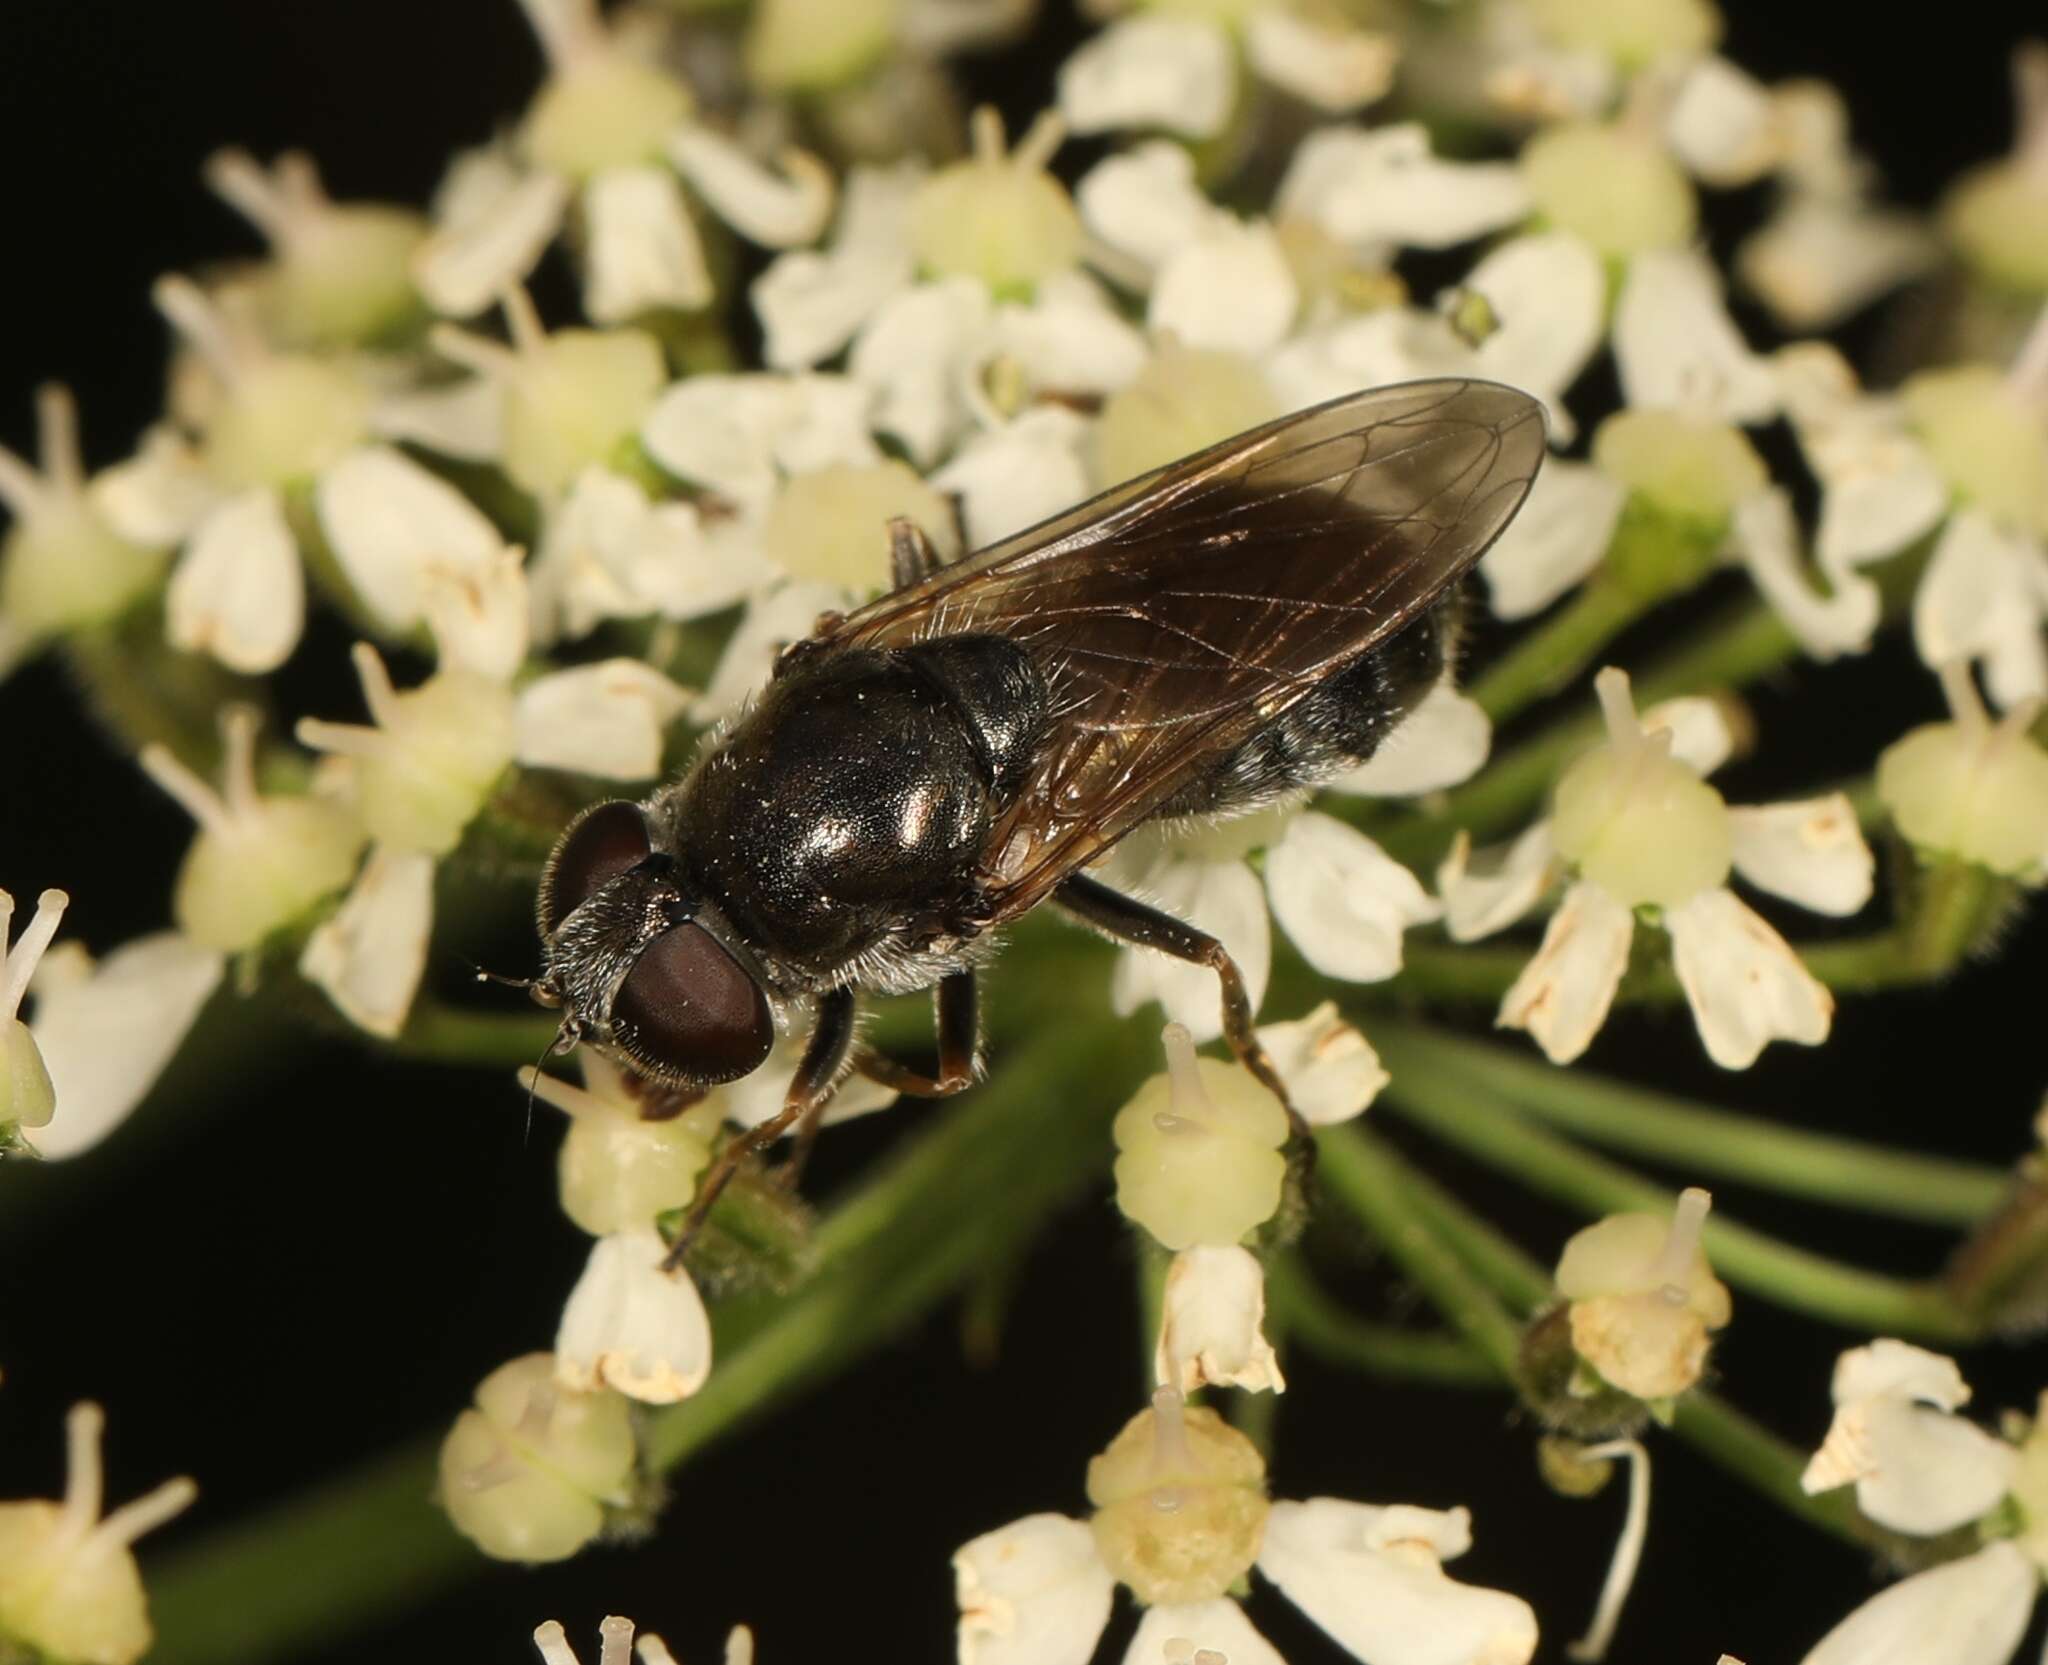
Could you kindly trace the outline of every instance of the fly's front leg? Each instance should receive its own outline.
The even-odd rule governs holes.
[[[888,523],[893,588],[901,589],[924,580],[939,571],[943,562],[937,549],[923,529],[907,517],[895,516]]]
[[[1224,1033],[1239,1061],[1275,1095],[1287,1112],[1290,1126],[1297,1135],[1307,1136],[1309,1127],[1292,1105],[1280,1076],[1256,1035],[1251,1003],[1241,971],[1219,940],[1147,904],[1127,896],[1083,874],[1064,880],[1053,894],[1053,901],[1069,914],[1121,943],[1158,950],[1181,960],[1213,969],[1220,979]]]
[[[971,969],[948,974],[936,987],[934,998],[939,1056],[939,1074],[934,1078],[913,1070],[867,1046],[856,1048],[853,1068],[862,1075],[900,1093],[919,1098],[942,1098],[963,1091],[976,1078],[979,1048],[979,1003],[977,974]]]
[[[818,1117],[832,1096],[851,1047],[855,1024],[855,1000],[851,989],[840,986],[819,999],[813,1025],[802,1059],[787,1091],[782,1109],[762,1124],[738,1134],[727,1143],[701,1183],[697,1198],[663,1264],[664,1271],[675,1272],[741,1161],[752,1152],[765,1147],[807,1116]]]

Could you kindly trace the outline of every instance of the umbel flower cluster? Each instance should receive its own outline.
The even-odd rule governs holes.
[[[541,1564],[659,1532],[672,1470],[783,1387],[853,1358],[983,1269],[1008,1263],[1078,1188],[1111,1186],[1136,1245],[1155,1392],[1047,1481],[1042,1510],[977,1535],[954,1556],[963,1665],[1087,1665],[1113,1623],[1130,1665],[1270,1665],[1281,1657],[1239,1603],[1264,1583],[1365,1665],[1520,1665],[1583,1621],[1452,1575],[1487,1501],[1274,1497],[1265,1444],[1291,1356],[1504,1391],[1559,1505],[1627,1472],[1613,1563],[1587,1569],[1582,1660],[1607,1650],[1646,1544],[1657,1453],[1676,1438],[1873,1554],[1896,1583],[1772,1646],[1811,1665],[1997,1665],[2011,1656],[2048,1572],[2048,1447],[2032,1421],[1977,1426],[1949,1347],[2032,1332],[2042,1310],[2043,1155],[2004,1175],[1683,1102],[1578,1067],[1646,1007],[1731,1073],[1779,1046],[1828,1047],[1838,997],[1940,980],[2025,908],[2048,859],[2048,45],[2019,46],[2014,143],[1922,206],[1890,204],[1826,82],[1763,83],[1721,54],[1712,0],[1135,0],[1100,12],[1028,120],[961,108],[954,56],[1002,50],[1034,21],[1034,0],[507,0],[544,48],[542,81],[420,206],[333,201],[308,156],[214,155],[202,177],[254,227],[262,253],[154,288],[171,340],[164,416],[107,467],[86,467],[72,391],[41,389],[37,458],[0,453],[0,667],[62,657],[141,772],[194,822],[162,930],[87,951],[48,888],[20,930],[0,893],[0,1192],[117,1139],[196,1025],[231,1045],[252,1003],[414,1055],[480,1063],[479,1098],[561,1111],[560,1206],[591,1244],[584,1274],[485,1359],[471,1403],[418,1406],[447,1432],[385,1525],[400,1543],[456,1529],[482,1558]],[[904,523],[948,562],[1223,438],[1361,389],[1442,376],[1504,382],[1542,403],[1550,456],[1473,586],[1488,657],[1445,675],[1357,768],[1239,818],[1139,828],[1097,869],[1227,949],[1288,1103],[1228,1056],[1214,969],[1024,923],[1005,947],[983,1033],[990,1081],[954,1110],[906,1118],[896,1155],[818,1214],[790,1186],[807,1144],[706,1189],[733,1140],[783,1107],[810,1015],[792,1006],[759,1070],[701,1093],[665,1086],[465,978],[446,946],[489,908],[528,909],[548,851],[585,805],[651,793],[754,700],[786,646],[887,588]],[[77,1406],[63,1499],[0,1504],[0,1658],[133,1665],[153,1637],[132,1543],[194,1499],[187,1479],[103,1514],[97,1408]],[[1743,697],[1766,674],[1809,680],[1886,640],[1914,725],[1865,754],[1779,759],[1789,798],[1724,797],[1718,772],[1774,745]],[[1963,1241],[1940,1279],[1895,1280],[1721,1219],[1701,1183],[1725,1177],[1956,1229]],[[1730,1288],[1846,1332],[1799,1441],[1779,1440],[1719,1398],[1711,1350],[1743,1313]],[[1589,1217],[1582,1231],[1526,1252],[1372,1129],[1389,1112]],[[1915,284],[1944,298],[1911,371],[1868,386],[1827,333]],[[314,711],[287,706],[278,673],[320,654],[316,610],[343,621],[356,695]],[[1435,1324],[1376,1315],[1362,1244],[1424,1297]],[[266,1611],[265,1658],[342,1622],[305,1601]],[[844,1080],[823,1121],[889,1110],[902,1072]],[[863,1044],[922,1046],[909,1004],[882,1003]],[[1642,1656],[1709,1660],[1720,1638],[1641,1638]],[[1625,669],[1613,644],[1654,615],[1663,647]],[[180,1576],[227,1580],[243,1534]],[[599,1658],[625,1665],[634,1627],[607,1618]],[[547,1665],[578,1657],[553,1622],[534,1634]],[[1675,1188],[1592,1151],[1605,1144],[1654,1162]]]

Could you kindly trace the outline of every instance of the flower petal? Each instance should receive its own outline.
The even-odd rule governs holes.
[[[410,442],[450,457],[479,462],[493,461],[503,455],[503,387],[489,376],[473,375],[451,383],[404,389],[379,396],[371,414],[371,430],[385,439]]]
[[[2048,607],[2048,556],[2027,540],[1999,529],[1982,511],[1966,510],[1954,514],[1937,544],[1913,601],[1914,638],[1922,660],[1934,669],[1958,660],[1983,660],[1991,698],[2003,709],[2048,694],[2048,641],[2041,626]]]
[[[372,446],[354,452],[325,472],[315,486],[315,507],[323,534],[355,592],[382,627],[394,632],[411,630],[422,620],[425,589],[434,572],[468,580],[485,576],[506,548],[495,528],[460,492],[389,446]]]
[[[1298,147],[1277,195],[1276,218],[1300,216],[1314,221],[1333,238],[1362,252],[1399,247],[1447,248],[1520,221],[1530,211],[1530,198],[1516,166],[1510,163],[1453,163],[1434,157],[1426,128],[1416,122],[1371,129],[1331,128],[1314,133]]]
[[[1155,1381],[1188,1395],[1205,1386],[1233,1386],[1252,1391],[1284,1391],[1285,1384],[1274,1352],[1262,1334],[1265,1306],[1264,1273],[1256,1257],[1240,1246],[1199,1246],[1181,1250],[1170,1263],[1164,1285],[1161,1329],[1155,1352]]]
[[[478,152],[458,163],[436,204],[438,227],[413,256],[412,276],[420,292],[438,313],[466,319],[494,304],[503,292],[529,274],[561,225],[570,199],[570,184],[560,176],[547,172],[521,173],[494,152]]]
[[[1079,413],[1058,404],[1030,408],[1011,423],[969,440],[930,481],[939,491],[959,496],[969,546],[981,547],[1024,529],[1082,501],[1090,494],[1090,483],[1082,452],[1090,426]]]
[[[1894,1584],[1846,1616],[1805,1658],[1801,1665],[2007,1665],[2025,1630],[2038,1592],[2038,1576],[2022,1551],[2009,1541],[1998,1541],[1960,1560],[1944,1563]]]
[[[961,425],[965,410],[960,389],[961,369],[991,325],[991,305],[987,288],[977,280],[961,277],[920,285],[885,300],[862,330],[849,359],[850,374],[875,392],[874,426],[899,438],[919,468],[928,468],[942,455]]]
[[[1855,913],[1869,900],[1873,890],[1874,858],[1860,831],[1853,806],[1845,794],[1836,793],[1815,799],[1730,810],[1735,870],[1751,884],[1822,914],[1839,917]]]
[[[645,165],[607,170],[593,177],[583,188],[582,203],[587,229],[585,299],[591,318],[599,324],[617,323],[657,308],[695,309],[709,304],[715,292],[697,230],[691,222],[677,178],[665,168]]]
[[[1781,326],[1800,332],[1827,329],[1856,313],[1892,289],[1922,274],[1939,260],[1942,248],[1925,223],[1909,213],[1872,207],[1855,198],[1795,190],[1778,213],[1739,246],[1734,266],[1744,285],[1767,305]]]
[[[1199,18],[1143,15],[1116,22],[1073,54],[1058,75],[1058,106],[1074,133],[1087,134],[1126,128],[1159,128],[1200,140],[1220,132],[1235,102],[1236,74],[1230,41],[1219,25]]]
[[[1384,1509],[1327,1498],[1273,1504],[1258,1562],[1259,1569],[1315,1623],[1354,1655],[1375,1665],[1526,1665],[1537,1645],[1537,1619],[1527,1603],[1508,1593],[1458,1583],[1443,1573],[1439,1556],[1456,1553],[1469,1539],[1468,1517],[1463,1509],[1441,1513],[1415,1508]]]
[[[1385,739],[1369,760],[1324,784],[1331,790],[1375,797],[1412,797],[1442,790],[1471,778],[1484,764],[1491,745],[1492,726],[1482,707],[1458,690],[1449,674],[1443,676]]]
[[[1240,968],[1254,1012],[1263,998],[1270,971],[1271,941],[1265,891],[1252,871],[1240,860],[1212,861],[1169,859],[1150,874],[1143,888],[1152,904],[1220,940]],[[1112,1005],[1118,1014],[1128,1014],[1150,1000],[1158,1000],[1169,1018],[1187,1028],[1198,1045],[1223,1033],[1217,975],[1207,967],[1192,965],[1154,950],[1127,947],[1119,950],[1112,978]]]
[[[299,962],[300,973],[323,990],[348,1019],[370,1034],[390,1039],[401,1032],[425,968],[432,928],[434,856],[416,851],[396,851],[380,846],[374,849],[341,908],[311,934]]]
[[[1399,56],[1399,45],[1392,35],[1329,23],[1277,6],[1260,6],[1251,13],[1246,26],[1245,46],[1249,60],[1261,77],[1322,111],[1337,114],[1353,111],[1382,97],[1390,89]]]
[[[46,957],[33,987],[36,1001],[31,1029],[55,1092],[56,1113],[35,1135],[36,1150],[49,1161],[83,1154],[112,1133],[144,1098],[219,983],[226,957],[173,931],[137,938],[88,969],[82,949],[68,955],[63,944]]]
[[[1664,121],[1666,139],[1674,155],[1692,174],[1711,186],[1726,188],[1753,182],[1777,162],[1780,144],[1774,104],[1768,91],[1749,75],[1718,54],[1698,57],[1682,76]]]
[[[1632,913],[1596,885],[1580,881],[1569,890],[1550,921],[1540,948],[1505,996],[1495,1023],[1528,1031],[1553,1063],[1568,1064],[1584,1053],[1605,1020],[1626,965],[1633,932]]]
[[[1281,347],[1267,363],[1269,382],[1286,408],[1301,408],[1365,388],[1406,380],[1476,374],[1477,357],[1440,315],[1405,307],[1390,307],[1332,325],[1303,332]]]
[[[1790,495],[1780,486],[1747,496],[1735,506],[1730,541],[1765,599],[1813,657],[1824,660],[1868,649],[1880,617],[1881,600],[1875,583],[1845,568],[1831,574],[1831,594],[1822,594],[1811,585],[1799,547],[1799,530]]]
[[[660,673],[637,659],[617,658],[543,676],[518,694],[514,717],[516,757],[527,767],[560,769],[609,779],[642,780],[660,773],[664,731],[688,706],[690,694]]]
[[[785,254],[772,263],[753,287],[752,300],[766,335],[764,358],[771,367],[790,370],[815,365],[844,347],[883,301],[910,283],[914,268],[908,233],[909,206],[923,175],[920,168],[906,164],[893,169],[855,168],[846,183],[839,224],[830,253],[804,251]]]
[[[88,486],[91,505],[125,540],[148,547],[167,547],[182,542],[220,500],[220,491],[198,455],[172,425],[160,424],[146,431],[134,457],[101,471]]]
[[[1574,587],[1600,564],[1613,537],[1627,494],[1619,482],[1589,463],[1552,459],[1541,469],[1521,509],[1480,563],[1493,612],[1504,620],[1522,619],[1540,611]]]
[[[1473,871],[1470,837],[1461,830],[1437,873],[1438,893],[1444,905],[1446,930],[1454,942],[1474,941],[1509,927],[1532,910],[1556,880],[1559,866],[1547,819],[1530,824],[1509,846],[1480,852],[1480,869]]]
[[[1718,278],[1706,256],[1694,250],[1653,249],[1633,258],[1616,307],[1613,329],[1614,350],[1627,404],[1698,411],[1735,424],[1768,421],[1779,409],[1777,382],[1767,361],[1749,349],[1726,310]]]
[[[750,514],[763,515],[771,505],[780,476],[840,463],[862,466],[881,459],[867,426],[872,390],[844,375],[694,375],[669,388],[643,421],[640,435],[650,454],[670,473],[718,493]]]
[[[785,249],[817,240],[831,218],[834,198],[833,176],[817,158],[797,148],[783,152],[780,176],[766,168],[751,154],[711,128],[688,124],[671,135],[667,148],[672,162],[724,222],[758,245]]]
[[[1075,205],[1091,236],[1149,269],[1161,266],[1176,253],[1198,240],[1221,214],[1196,182],[1193,157],[1186,147],[1170,140],[1150,140],[1103,159],[1082,178],[1076,190]]]
[[[1288,262],[1271,227],[1218,219],[1199,239],[1173,254],[1156,274],[1146,321],[1155,335],[1172,334],[1185,346],[1238,352],[1254,357],[1269,351],[1285,338],[1298,306],[1298,291]]]
[[[1230,1665],[1287,1665],[1280,1654],[1255,1630],[1236,1602],[1221,1598],[1208,1601],[1148,1607],[1125,1654],[1122,1665],[1208,1665],[1215,1659]]]
[[[1812,1046],[1825,1040],[1831,1026],[1834,1000],[1772,927],[1724,887],[1704,892],[1664,916],[1672,943],[1674,968],[1687,997],[1709,1057],[1726,1069],[1748,1068],[1769,1041],[1780,1038]]]
[[[704,1303],[688,1276],[661,1270],[668,1247],[652,1228],[622,1232],[599,1239],[566,1305],[556,1339],[556,1380],[572,1390],[591,1391],[607,1386],[643,1403],[668,1404],[687,1398],[707,1380],[712,1361],[712,1336]]]
[[[1349,982],[1374,982],[1396,975],[1401,965],[1401,939],[1404,929],[1438,918],[1441,909],[1413,873],[1384,853],[1370,838],[1332,817],[1308,811],[1294,818],[1266,858],[1266,875],[1274,916],[1314,969]]]
[[[1080,271],[1057,274],[1040,283],[1029,305],[1007,304],[998,309],[990,342],[991,354],[1012,361],[1023,371],[1030,389],[1065,394],[1103,394],[1126,386],[1144,369],[1150,354],[1143,332],[1122,317],[1097,283]]]
[[[204,517],[172,573],[166,597],[167,635],[176,648],[210,653],[230,669],[249,675],[265,674],[283,663],[300,637],[304,619],[304,578],[296,543],[284,516],[282,500],[273,488],[256,487],[222,504]]]
[[[1553,443],[1567,444],[1576,430],[1561,400],[1599,346],[1606,324],[1606,279],[1598,258],[1583,240],[1560,231],[1513,238],[1486,256],[1469,273],[1464,287],[1486,298],[1499,326],[1477,346],[1480,373],[1506,382],[1545,401]]]
[[[1115,1582],[1096,1552],[1093,1535],[1087,1524],[1048,1512],[1027,1517],[968,1542],[953,1557],[960,1618],[958,1646],[959,1665],[1087,1665],[1108,1619]]]
[[[1734,735],[1719,701],[1705,696],[1685,696],[1660,703],[1640,713],[1640,720],[1645,733],[1670,735],[1671,756],[1704,777],[1717,771],[1734,752]]]
[[[1258,1037],[1287,1088],[1292,1107],[1312,1126],[1324,1126],[1351,1119],[1367,1109],[1390,1078],[1364,1034],[1340,1017],[1335,1003],[1327,1000],[1300,1019],[1259,1026]]]

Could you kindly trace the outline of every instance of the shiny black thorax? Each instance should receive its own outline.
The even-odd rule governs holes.
[[[1049,726],[1051,705],[1044,676],[1024,649],[1002,637],[961,635],[892,650],[848,649],[791,653],[749,711],[709,746],[683,781],[648,807],[688,881],[716,902],[781,993],[810,992],[854,977],[878,989],[923,987],[961,959],[988,918],[975,872],[994,823],[1012,801]]]

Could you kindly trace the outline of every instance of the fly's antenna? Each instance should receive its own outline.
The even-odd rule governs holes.
[[[516,977],[494,972],[471,962],[474,981],[522,990],[528,993],[535,1003],[551,1009],[560,1005],[560,999],[554,987],[546,978]]]

